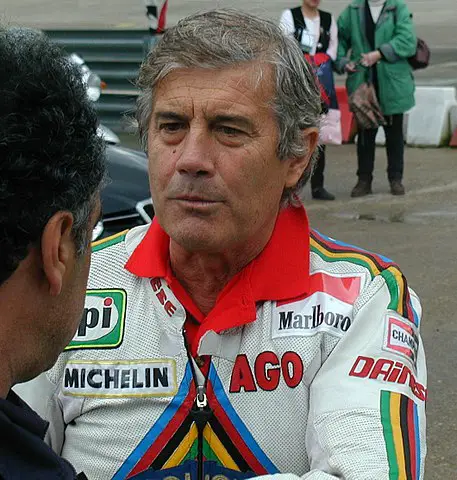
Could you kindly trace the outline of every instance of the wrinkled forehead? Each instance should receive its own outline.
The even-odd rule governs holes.
[[[273,66],[264,62],[256,61],[237,65],[217,68],[178,68],[173,70],[160,80],[154,89],[153,102],[153,111],[166,105],[202,104],[210,105],[215,104],[233,104],[248,110],[271,110],[275,94],[274,70]]]

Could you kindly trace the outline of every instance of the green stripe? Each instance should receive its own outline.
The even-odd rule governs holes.
[[[101,243],[96,246],[92,247],[92,253],[94,253],[109,247],[117,244],[121,242],[125,239],[126,235],[126,233],[124,233],[124,234],[114,238],[108,239],[104,242]]]
[[[388,308],[395,311],[399,312],[398,306],[399,304],[399,289],[397,280],[391,272],[387,270],[383,270],[379,273],[384,279],[390,294],[391,299]],[[335,258],[327,256],[326,254],[314,246],[311,246],[311,251],[319,256],[324,260],[331,263],[343,261],[347,261],[351,263],[356,264],[365,268],[370,272],[372,278],[376,277],[369,263],[358,258],[354,258],[349,256],[341,258]],[[362,253],[358,253],[356,254],[363,255]]]
[[[398,282],[395,276],[391,272],[387,270],[382,270],[381,275],[385,280],[390,294],[391,300],[388,306],[388,310],[389,309],[399,312],[399,287]],[[406,314],[406,312],[403,313]],[[406,289],[406,284],[405,287]]]
[[[220,461],[219,459],[210,446],[206,440],[207,439],[204,439],[203,446],[203,452],[205,459],[210,461],[214,461],[221,465]]]
[[[390,403],[391,392],[387,391],[381,391],[381,419],[386,447],[387,454],[389,465],[389,480],[398,480],[399,476],[399,469],[396,454],[393,433],[391,422]]]
[[[190,460],[195,460],[197,457],[198,447],[198,443],[197,439],[193,442],[192,446],[187,454],[184,458],[182,462],[184,462]]]
[[[221,467],[222,465],[216,454],[215,454],[206,440],[204,438],[203,447],[203,454],[206,460],[213,461],[217,462]],[[197,458],[198,450],[198,440],[196,439],[193,444],[191,448],[183,460],[182,463],[189,460],[194,460]]]

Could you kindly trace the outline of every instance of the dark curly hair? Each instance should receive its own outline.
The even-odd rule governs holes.
[[[30,246],[38,244],[45,225],[57,211],[70,211],[74,218],[73,234],[79,255],[86,251],[89,241],[87,233],[89,219],[95,204],[95,200],[105,173],[105,148],[103,140],[97,135],[97,119],[95,111],[87,97],[78,67],[67,60],[58,46],[54,44],[42,33],[24,28],[0,28],[0,272],[0,285],[10,276],[26,256]]]

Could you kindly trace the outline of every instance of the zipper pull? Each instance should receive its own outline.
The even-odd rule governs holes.
[[[208,403],[206,393],[205,386],[197,386],[197,394],[194,403],[190,412],[192,418],[197,429],[197,476],[197,480],[205,480],[204,467],[204,453],[203,449],[204,439],[204,431],[205,427],[210,420],[213,414],[213,412]]]
[[[204,386],[198,386],[197,389],[196,404],[197,408],[202,409],[204,409],[208,405],[206,393],[206,390]]]
[[[204,386],[197,386],[197,394],[194,405],[191,410],[191,415],[196,425],[197,429],[199,433],[203,433],[204,428],[213,415],[213,412],[208,403],[206,394],[206,390]]]

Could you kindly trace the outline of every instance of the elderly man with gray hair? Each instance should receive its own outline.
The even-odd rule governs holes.
[[[397,265],[386,258],[334,240],[310,229],[300,194],[312,170],[317,143],[321,105],[318,87],[298,45],[270,22],[229,9],[192,15],[168,30],[143,64],[139,80],[138,120],[141,139],[148,154],[151,190],[156,214],[153,223],[118,235],[95,245],[84,316],[75,336],[55,366],[34,385],[41,390],[42,413],[50,422],[49,444],[92,479],[242,479],[263,476],[285,480],[302,478],[310,480],[424,478],[426,373],[423,345],[419,334],[420,304]]]

